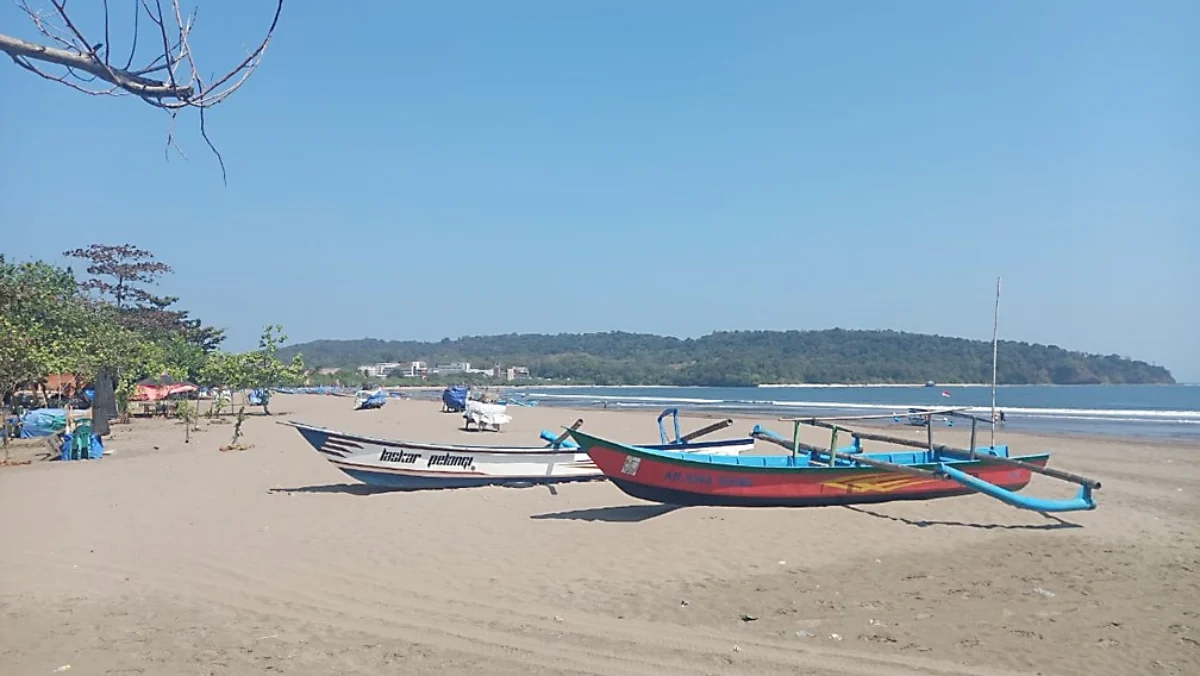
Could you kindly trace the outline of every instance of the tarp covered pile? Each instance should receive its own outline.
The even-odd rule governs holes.
[[[28,411],[23,415],[20,438],[30,438],[50,436],[66,428],[66,410],[57,408],[42,408]]]
[[[464,415],[468,425],[475,424],[479,429],[483,429],[485,425],[494,429],[498,430],[501,425],[511,422],[511,417],[506,412],[506,405],[486,403],[469,399],[466,403]]]
[[[442,393],[443,411],[455,412],[464,411],[466,406],[469,389],[467,386],[455,385],[446,388]]]

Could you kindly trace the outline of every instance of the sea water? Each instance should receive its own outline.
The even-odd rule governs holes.
[[[696,410],[787,415],[897,414],[903,421],[909,407],[938,408],[971,406],[970,412],[987,417],[991,414],[991,388],[987,385],[939,385],[925,386],[777,386],[752,388],[667,387],[529,387],[516,390],[523,397],[546,405],[601,406],[620,408],[665,408],[674,406]],[[1144,437],[1200,441],[1200,385],[1097,385],[1039,386],[999,386],[996,391],[996,406],[1006,415],[1005,429],[1013,431],[1047,432]]]

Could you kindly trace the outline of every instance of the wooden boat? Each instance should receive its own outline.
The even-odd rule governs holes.
[[[1101,483],[1047,467],[1049,454],[1010,457],[1008,446],[974,447],[975,424],[981,420],[952,409],[925,413],[953,415],[972,419],[972,451],[932,443],[932,425],[928,425],[929,443],[865,432],[856,432],[840,426],[837,421],[886,417],[868,416],[822,419],[787,419],[795,424],[795,436],[789,441],[756,425],[753,436],[791,449],[791,455],[746,454],[726,457],[626,445],[572,429],[568,431],[603,473],[621,490],[636,498],[666,504],[740,506],[809,506],[872,503],[899,500],[924,500],[979,492],[1019,508],[1043,512],[1057,512],[1095,509],[1092,493]],[[1081,486],[1077,498],[1066,500],[1048,500],[1019,495],[1034,472],[1077,483]],[[803,423],[832,430],[831,451],[799,442],[799,431]],[[879,453],[864,453],[862,440],[875,440],[920,449]],[[838,433],[849,432],[854,443],[847,448],[837,447]]]
[[[342,432],[288,420],[280,423],[295,427],[305,440],[342,472],[368,485],[403,490],[499,485],[549,484],[604,479],[603,475],[587,455],[564,434],[556,436],[545,430],[541,437],[548,442],[546,446],[523,446],[435,444],[376,438],[359,434]],[[674,409],[670,409],[659,418],[661,444],[649,448],[674,449],[684,453],[704,453],[706,457],[720,457],[754,449],[754,438],[711,441],[692,441],[697,438],[731,425],[733,421],[727,419],[683,436],[678,435],[678,414],[675,410],[677,435],[670,441],[662,425],[662,418]],[[577,429],[583,423],[580,419],[571,429]]]

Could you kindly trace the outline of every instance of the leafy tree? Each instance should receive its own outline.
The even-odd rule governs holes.
[[[82,289],[96,291],[104,298],[109,299],[120,310],[139,306],[158,307],[165,306],[176,300],[155,296],[137,285],[156,284],[161,276],[172,271],[170,266],[155,259],[151,252],[129,244],[117,245],[91,244],[87,247],[66,251],[62,255],[88,260],[87,273],[93,277],[79,284]]]
[[[258,349],[240,354],[232,354],[220,352],[210,354],[201,370],[202,381],[207,384],[228,386],[236,390],[261,389],[263,393],[262,404],[264,413],[270,415],[269,408],[270,388],[297,384],[303,381],[306,371],[301,354],[295,354],[289,363],[284,363],[278,358],[279,346],[286,341],[286,336],[282,334],[283,327],[279,325],[266,325],[260,338]]]
[[[98,309],[79,296],[73,277],[66,271],[43,262],[9,264],[0,255],[0,343],[0,387],[5,395],[22,383],[40,381],[49,374],[69,370],[84,356],[85,350],[81,341],[94,322],[103,322]]]
[[[153,294],[143,286],[157,284],[162,276],[173,271],[170,266],[160,261],[149,251],[130,244],[113,245],[93,244],[87,247],[66,251],[63,255],[88,261],[87,272],[91,277],[79,284],[82,289],[97,293],[101,299],[112,303],[120,313],[120,321],[129,328],[146,333],[156,338],[179,336],[204,351],[215,350],[224,339],[224,331],[202,325],[199,319],[190,318],[187,311],[172,309],[178,298]]]
[[[244,386],[262,389],[262,405],[265,414],[270,415],[268,407],[271,387],[276,387],[297,384],[303,380],[305,372],[302,356],[298,353],[294,355],[290,363],[284,363],[277,357],[279,346],[288,339],[282,332],[282,325],[266,325],[260,338],[258,349],[242,356],[242,375]]]

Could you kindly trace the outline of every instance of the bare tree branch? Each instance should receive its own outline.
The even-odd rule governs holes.
[[[175,99],[185,102],[190,101],[196,94],[189,88],[174,87],[162,82],[142,77],[130,72],[111,68],[99,61],[91,54],[84,54],[28,42],[20,39],[0,34],[0,50],[8,54],[17,62],[35,60],[50,63],[85,72],[114,85],[119,89],[146,99],[152,99],[160,103],[164,99]],[[50,79],[60,82],[64,79],[46,76]]]
[[[54,10],[34,10],[27,0],[14,0],[44,40],[36,43],[0,32],[0,51],[6,54],[20,67],[46,79],[94,96],[132,94],[148,104],[173,114],[166,146],[178,148],[174,136],[175,112],[189,108],[203,110],[222,102],[243,85],[258,67],[277,27],[283,6],[283,0],[268,0],[275,5],[270,23],[262,39],[238,64],[221,74],[202,79],[190,41],[198,17],[194,8],[189,14],[180,7],[181,0],[171,0],[171,8],[164,10],[163,0],[134,0],[130,53],[123,68],[115,66],[111,59],[114,47],[108,0],[103,1],[103,41],[91,41],[68,11],[67,0],[47,0]],[[139,59],[138,54],[140,27],[139,18],[144,13],[157,30],[160,46],[153,48],[151,53]],[[201,134],[218,159],[225,175],[224,162],[208,136],[202,113],[200,123]],[[108,89],[83,86],[98,80],[111,85]],[[63,68],[62,74],[54,74],[53,67]]]
[[[132,43],[129,55],[125,65],[124,69],[128,70],[131,66],[137,50],[139,31],[139,18],[141,14],[138,10],[139,4],[139,0],[133,0],[134,17],[134,21]]]

